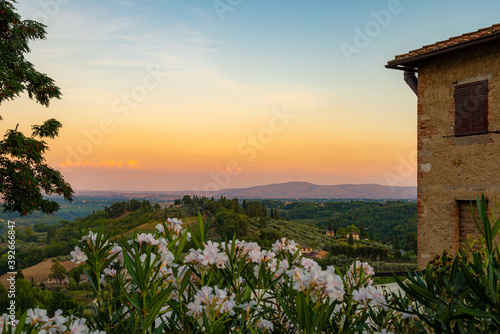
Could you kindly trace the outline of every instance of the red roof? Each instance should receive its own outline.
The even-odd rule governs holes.
[[[417,67],[419,60],[432,57],[445,52],[451,52],[459,48],[468,47],[495,39],[500,39],[500,24],[496,24],[490,27],[481,29],[475,32],[467,33],[460,36],[452,37],[447,40],[437,42],[409,52],[405,54],[395,56],[394,60],[389,61],[386,67],[391,68],[397,68],[406,66],[413,67]]]

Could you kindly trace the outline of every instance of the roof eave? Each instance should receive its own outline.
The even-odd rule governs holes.
[[[493,35],[470,41],[457,45],[423,54],[398,61],[389,62],[385,67],[391,69],[403,70],[408,71],[418,71],[418,65],[422,60],[426,60],[430,58],[457,51],[466,48],[493,41],[500,39],[500,34],[495,34]]]

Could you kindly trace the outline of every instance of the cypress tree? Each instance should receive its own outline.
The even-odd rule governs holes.
[[[354,244],[354,240],[352,232],[349,233],[348,243],[349,245],[353,245]]]
[[[400,245],[399,234],[397,231],[396,234],[394,241],[394,257],[397,259],[401,258],[402,253],[401,255]]]

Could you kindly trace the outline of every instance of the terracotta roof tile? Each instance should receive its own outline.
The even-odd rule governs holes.
[[[393,63],[404,61],[409,61],[413,58],[431,53],[437,51],[447,49],[476,40],[495,35],[500,35],[500,23],[487,28],[484,28],[474,32],[468,33],[463,34],[459,36],[452,37],[447,40],[437,42],[409,52],[405,54],[395,56],[395,59],[388,62],[389,65]]]

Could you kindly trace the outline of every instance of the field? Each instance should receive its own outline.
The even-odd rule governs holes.
[[[48,279],[53,262],[51,258],[49,258],[44,261],[33,266],[26,268],[22,270],[24,276],[26,280],[36,282],[41,282]],[[67,271],[80,266],[70,261],[60,261],[60,265],[61,264],[65,267]],[[0,276],[0,281],[7,290],[8,288],[8,284],[7,279],[12,276],[8,274],[3,274],[5,275]]]
[[[53,214],[49,215],[38,212],[35,212],[26,216],[20,217],[18,213],[8,213],[0,212],[0,219],[5,221],[9,220],[15,222],[17,227],[22,230],[28,226],[33,226],[38,223],[44,223],[49,225],[56,224],[62,220],[74,221],[75,218],[81,218],[93,213],[94,211],[103,210],[105,205],[109,202],[108,200],[81,198],[75,197],[73,202],[67,202],[60,199],[54,199],[60,206],[60,210]],[[6,224],[2,224],[0,228],[0,233],[4,233],[6,230]]]

